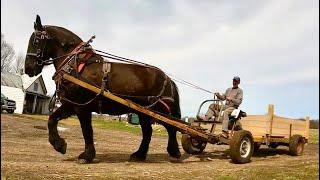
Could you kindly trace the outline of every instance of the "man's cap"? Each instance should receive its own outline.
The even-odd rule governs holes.
[[[238,82],[240,82],[240,77],[236,76],[232,79],[235,80]]]

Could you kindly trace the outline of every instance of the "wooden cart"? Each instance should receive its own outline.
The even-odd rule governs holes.
[[[291,136],[280,134],[283,136],[273,136],[277,134],[275,134],[276,128],[273,129],[273,132],[269,132],[270,136],[267,136],[267,134],[261,134],[254,133],[254,137],[250,131],[250,127],[255,128],[248,123],[248,130],[242,130],[234,131],[234,125],[232,129],[231,137],[227,139],[223,138],[216,134],[212,133],[213,128],[211,128],[211,132],[206,131],[206,129],[200,126],[201,122],[196,126],[192,124],[184,122],[185,121],[175,119],[171,119],[152,111],[133,102],[129,100],[123,99],[107,91],[103,91],[102,94],[104,97],[108,98],[139,112],[150,116],[156,120],[174,126],[179,132],[183,133],[182,140],[182,145],[184,150],[189,153],[194,154],[202,152],[205,147],[207,143],[215,144],[220,143],[230,144],[230,155],[233,162],[238,163],[245,163],[249,162],[254,150],[254,145],[257,143],[265,143],[269,144],[272,142],[291,143],[293,137],[296,137],[294,133],[299,133],[295,131],[296,129],[301,130],[298,127],[291,125],[290,132],[293,136],[289,135]],[[67,80],[93,92],[97,93],[101,93],[101,89],[92,85],[82,81],[66,73],[62,73],[62,77]],[[255,124],[252,120],[259,121],[260,118],[264,120],[260,122],[269,122],[271,128],[277,124],[274,115],[270,116],[271,112],[266,118],[255,116],[251,116],[247,117],[251,124]],[[294,139],[300,140],[301,136],[297,135],[299,137]],[[307,139],[305,135],[303,139]],[[302,141],[303,146],[305,141]],[[271,109],[273,115],[273,109]],[[266,126],[260,126],[263,128]],[[296,151],[298,151],[296,147]]]
[[[255,144],[254,151],[258,150],[261,144],[265,144],[271,148],[275,148],[280,145],[289,146],[289,151],[291,155],[301,155],[303,151],[304,144],[308,142],[309,136],[309,117],[307,117],[303,120],[293,119],[281,117],[274,114],[274,105],[268,105],[268,113],[265,115],[250,115],[242,119],[241,121],[243,129],[247,130],[251,132],[253,136]]]

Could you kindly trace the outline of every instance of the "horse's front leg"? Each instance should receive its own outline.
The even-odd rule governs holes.
[[[54,147],[55,150],[63,154],[66,154],[67,144],[64,139],[60,137],[58,133],[57,126],[59,120],[64,119],[74,114],[74,112],[71,106],[66,104],[62,104],[54,113],[49,116],[48,124],[49,136],[49,140],[50,144]]]
[[[138,151],[137,151],[130,156],[130,161],[144,161],[146,158],[149,147],[149,144],[151,140],[152,133],[152,129],[150,117],[143,115],[139,115],[139,119],[142,131],[142,133],[143,137],[139,148]]]
[[[178,158],[182,157],[181,156],[180,149],[179,151],[179,146],[177,140],[176,133],[177,135],[177,131],[174,126],[169,125],[165,125],[166,130],[167,128],[168,136],[168,140],[167,151],[171,157]]]
[[[79,163],[91,163],[95,157],[96,153],[94,145],[93,137],[92,120],[92,116],[91,112],[83,108],[75,108],[76,113],[81,125],[83,135],[85,142],[85,151],[79,155],[78,159],[79,161]]]

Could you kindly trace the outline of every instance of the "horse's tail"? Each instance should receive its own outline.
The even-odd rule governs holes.
[[[180,101],[178,89],[177,85],[174,83],[175,82],[171,80],[171,81],[173,88],[173,94],[174,98],[173,96],[174,100],[172,110],[172,116],[176,118],[181,119]]]

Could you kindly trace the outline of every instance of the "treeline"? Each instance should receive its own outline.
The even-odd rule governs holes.
[[[24,64],[25,56],[23,53],[18,53],[17,55],[12,45],[4,39],[4,36],[1,32],[1,72],[5,72],[18,73],[22,73],[24,68]]]
[[[319,129],[319,120],[310,120],[310,129]]]

